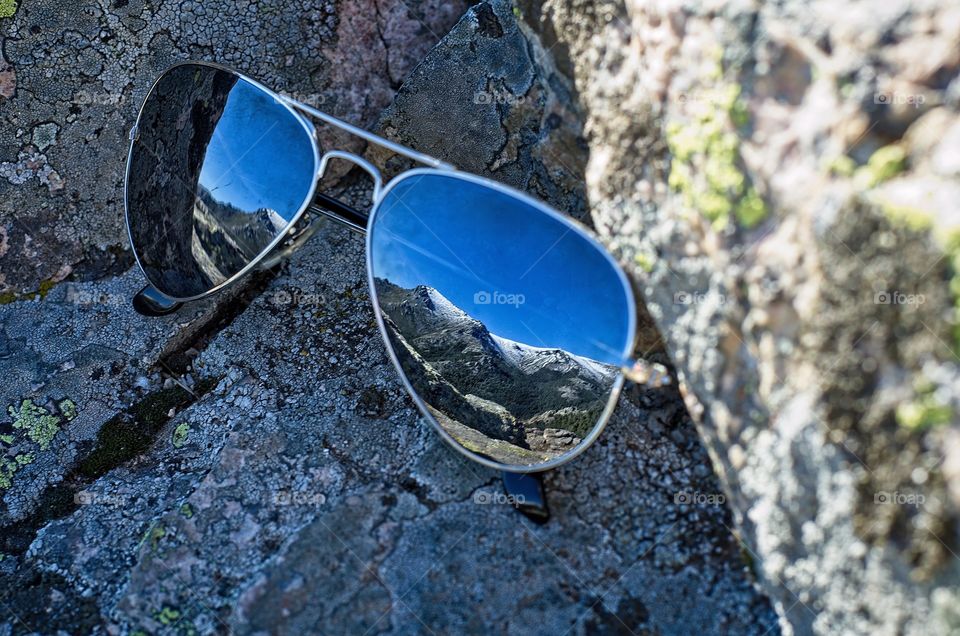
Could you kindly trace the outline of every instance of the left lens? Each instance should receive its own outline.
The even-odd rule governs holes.
[[[602,247],[579,227],[544,206],[485,180],[465,175],[416,170],[390,185],[373,213],[368,229],[368,267],[381,325],[394,360],[423,412],[452,444],[476,460],[501,469],[522,472],[550,468],[576,455],[594,440],[613,407],[623,380],[620,371],[633,346],[636,310],[624,275]]]
[[[162,293],[177,300],[196,298],[228,282],[274,245],[307,204],[313,191],[317,157],[309,125],[270,92],[232,72],[205,65],[187,64],[172,68],[161,77],[144,102],[129,157],[126,187],[127,220],[132,246],[147,279]]]

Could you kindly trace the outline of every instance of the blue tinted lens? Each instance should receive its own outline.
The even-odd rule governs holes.
[[[600,422],[620,377],[619,370],[633,341],[634,307],[622,274],[598,244],[567,221],[502,190],[451,175],[412,174],[393,186],[379,205],[369,230],[371,275],[390,343],[405,375],[430,412],[453,437],[470,450],[504,464],[527,465],[545,463],[575,449]]]

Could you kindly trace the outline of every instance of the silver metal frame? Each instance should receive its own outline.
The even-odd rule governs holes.
[[[148,282],[156,287],[141,263],[130,227],[129,204],[126,185],[129,179],[134,147],[137,142],[140,121],[147,102],[161,80],[170,71],[183,66],[203,66],[230,73],[264,91],[290,112],[304,128],[310,139],[314,157],[314,181],[305,200],[291,220],[269,245],[239,271],[225,281],[202,294],[190,297],[173,297],[161,292],[166,297],[175,302],[188,302],[203,299],[234,283],[255,268],[287,237],[288,233],[311,207],[321,178],[329,159],[335,157],[350,160],[371,173],[378,185],[382,183],[379,172],[368,162],[354,154],[340,151],[330,151],[321,157],[315,126],[303,116],[304,112],[330,125],[423,164],[442,169],[455,170],[454,166],[422,153],[413,150],[352,125],[323,112],[279,94],[256,80],[225,66],[210,62],[189,60],[174,64],[163,71],[147,93],[139,110],[136,122],[130,133],[130,142],[124,180],[124,213],[128,239],[137,265]]]
[[[628,333],[621,357],[621,368],[629,362],[636,340],[636,315],[635,300],[632,289],[622,269],[609,253],[584,226],[524,193],[498,182],[468,173],[427,168],[418,168],[401,173],[389,182],[376,202],[368,220],[366,243],[366,260],[368,283],[378,326],[387,348],[391,361],[398,372],[406,389],[423,415],[446,442],[463,455],[485,466],[498,470],[517,473],[534,473],[552,469],[571,461],[593,444],[605,427],[617,404],[625,379],[623,368],[619,373],[604,411],[589,435],[570,451],[545,463],[533,465],[512,465],[499,463],[474,453],[455,440],[439,423],[410,383],[399,361],[388,336],[379,303],[374,278],[372,259],[372,241],[380,206],[388,193],[400,183],[409,178],[421,175],[439,175],[481,185],[510,196],[552,217],[576,232],[602,253],[617,274],[627,299],[628,311]]]
[[[458,170],[450,164],[383,138],[280,94],[251,78],[219,64],[201,61],[185,61],[171,66],[162,73],[145,97],[137,118],[137,123],[131,131],[131,143],[125,174],[125,185],[129,179],[133,151],[144,106],[162,77],[175,68],[190,65],[204,66],[231,73],[270,94],[299,121],[310,138],[314,154],[314,182],[305,201],[286,227],[257,257],[226,281],[198,296],[170,299],[177,302],[195,301],[209,296],[232,284],[262,263],[287,236],[290,231],[312,207],[317,188],[330,158],[339,158],[351,161],[368,172],[374,180],[373,206],[367,222],[366,251],[367,277],[376,320],[390,358],[402,381],[421,413],[445,441],[457,451],[470,459],[490,468],[515,473],[535,473],[555,468],[574,459],[592,445],[602,432],[614,410],[627,376],[637,373],[635,365],[644,365],[631,359],[636,337],[636,314],[634,294],[623,270],[607,250],[583,225],[524,193],[498,182]],[[372,236],[381,203],[392,189],[405,180],[420,175],[440,175],[481,185],[510,196],[552,217],[579,234],[603,254],[618,276],[627,299],[628,313],[628,334],[621,357],[621,370],[613,386],[606,407],[589,435],[570,451],[548,462],[531,466],[502,464],[481,456],[467,449],[440,425],[410,383],[389,340],[374,283],[372,264]],[[344,131],[430,167],[412,169],[399,174],[383,188],[381,174],[372,164],[355,154],[336,150],[329,151],[321,157],[315,126],[302,115],[306,114]],[[152,282],[141,264],[130,230],[129,205],[125,186],[124,202],[128,238],[136,261],[148,282]],[[277,257],[265,262],[274,263],[294,250],[285,250]],[[294,247],[298,247],[314,232],[308,230]],[[341,219],[337,219],[357,231],[364,231]],[[330,215],[318,209],[319,214]]]

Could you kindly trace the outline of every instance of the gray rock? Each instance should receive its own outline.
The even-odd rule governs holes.
[[[235,295],[157,322],[136,318],[124,303],[79,304],[66,296],[128,298],[140,279],[135,271],[75,285],[60,284],[38,301],[16,300],[4,306],[0,353],[14,378],[5,394],[22,415],[23,399],[32,398],[49,413],[33,413],[31,423],[55,416],[59,429],[45,451],[19,427],[17,442],[38,458],[16,472],[5,494],[1,603],[7,633],[304,633],[505,631],[511,633],[772,633],[777,619],[751,577],[706,453],[675,390],[627,391],[602,440],[571,464],[546,476],[553,519],[541,528],[520,517],[501,498],[498,476],[454,453],[420,420],[385,354],[367,294],[362,241],[339,227],[328,226],[277,275],[257,277]],[[480,171],[538,193],[577,215],[587,210],[577,188],[583,151],[559,152],[577,125],[541,126],[551,108],[574,108],[545,51],[517,23],[509,4],[500,1],[473,9],[414,73],[383,120],[398,138],[423,134],[449,115],[488,123],[488,132],[458,146],[435,139],[413,144],[464,166],[512,147],[505,162],[485,162]],[[460,89],[451,93],[449,108],[423,119],[426,101],[443,98],[429,69],[447,78],[471,76],[463,90],[507,86],[539,97],[515,109],[509,100],[462,102]],[[182,24],[205,24],[209,6],[184,6]],[[359,185],[345,194],[359,204],[366,190]],[[113,376],[94,376],[98,369],[117,364]],[[113,182],[104,180],[96,196],[112,191]],[[81,356],[84,344],[96,345],[95,355]],[[124,23],[147,29],[132,13]],[[647,327],[644,341],[659,340]],[[286,25],[290,12],[273,18]]]
[[[464,0],[368,0],[340,4],[329,0],[264,4],[246,1],[188,2],[131,0],[103,5],[46,0],[22,3],[12,18],[0,20],[0,277],[0,292],[8,301],[68,278],[88,280],[125,271],[133,263],[125,244],[122,189],[128,144],[127,135],[144,97],[159,73],[173,63],[190,58],[217,62],[238,69],[291,96],[360,125],[370,125],[389,103],[401,80],[456,21],[468,5]],[[350,144],[321,126],[320,135],[325,143]]]
[[[745,545],[789,633],[955,633],[960,627],[957,612],[960,549],[957,392],[957,225],[957,143],[960,12],[951,3],[813,4],[792,3],[708,5],[580,0],[533,0],[521,3],[524,16],[575,79],[590,147],[586,176],[592,216],[601,233],[629,262],[682,381],[682,390],[729,498]]]
[[[583,170],[587,157],[577,105],[569,80],[557,72],[550,54],[528,37],[529,31],[500,5],[482,2],[469,12],[460,24],[416,68],[380,121],[380,128],[387,137],[455,163],[458,168],[495,179],[531,193],[580,220],[585,216]],[[370,154],[392,167],[407,167],[407,162],[391,161],[375,149]]]

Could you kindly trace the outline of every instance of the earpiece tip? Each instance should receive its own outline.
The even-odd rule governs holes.
[[[540,524],[546,523],[550,517],[541,475],[533,473],[521,473],[501,472],[504,489],[514,508],[535,523]]]

